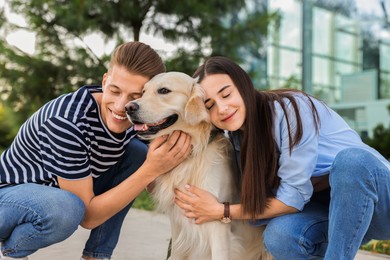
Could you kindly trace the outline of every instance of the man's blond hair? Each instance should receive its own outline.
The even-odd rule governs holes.
[[[111,59],[109,66],[109,73],[114,65],[118,65],[126,68],[130,72],[139,75],[145,76],[150,78],[158,74],[166,71],[165,66],[161,58],[156,51],[146,44],[139,42],[128,42],[118,46],[112,54]]]

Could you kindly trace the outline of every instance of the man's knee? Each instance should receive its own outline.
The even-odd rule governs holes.
[[[45,232],[53,233],[57,233],[60,240],[66,238],[75,232],[82,221],[84,217],[85,211],[85,206],[83,202],[79,197],[72,193],[63,190],[59,190],[60,193],[65,193],[47,203],[45,209],[41,217],[42,225],[40,225],[48,231]],[[60,196],[62,199],[58,200]]]
[[[148,146],[143,142],[136,138],[133,138],[130,142],[127,147],[127,153],[131,153],[133,155],[139,155],[142,161],[144,161],[146,157],[146,155],[148,151]]]
[[[17,188],[27,188],[31,191],[28,198],[26,196],[18,200],[18,203],[14,203],[0,212],[4,214],[8,214],[9,221],[3,223],[5,226],[0,225],[0,237],[4,239],[10,236],[18,228],[19,234],[23,234],[24,229],[29,237],[39,237],[43,236],[47,242],[47,245],[61,241],[67,238],[74,233],[82,221],[85,213],[85,205],[79,197],[72,193],[58,188],[54,188],[41,185],[27,185],[24,187],[21,186]]]

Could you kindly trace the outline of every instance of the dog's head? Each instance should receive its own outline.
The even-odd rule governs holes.
[[[186,74],[179,72],[168,72],[159,74],[145,84],[142,98],[129,102],[126,106],[127,116],[133,124],[139,135],[145,139],[152,139],[159,135],[168,134],[175,130],[182,130],[190,134],[197,130],[197,126],[205,123],[209,124],[209,117],[203,101],[203,91],[195,79]]]

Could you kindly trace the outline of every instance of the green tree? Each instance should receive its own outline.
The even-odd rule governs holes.
[[[1,135],[0,142],[0,153],[6,148],[13,139],[16,134],[18,130],[18,128],[16,123],[17,115],[7,106],[2,102],[0,102],[0,137]]]
[[[183,43],[173,57],[166,57],[167,69],[181,71],[191,74],[206,55],[223,55],[228,56],[240,62],[246,62],[261,58],[262,39],[264,39],[268,22],[274,15],[268,14],[262,6],[250,0],[214,0],[202,1],[142,0],[122,1],[102,0],[104,1],[78,0],[69,1],[61,0],[6,0],[12,11],[21,15],[26,19],[27,26],[12,24],[4,18],[4,8],[0,12],[0,99],[8,101],[5,103],[20,115],[19,124],[44,103],[63,93],[71,91],[85,84],[100,84],[102,75],[106,69],[108,55],[97,56],[85,42],[85,37],[94,33],[99,34],[106,42],[114,41],[116,45],[129,40],[139,40],[140,34],[146,32],[162,38],[171,43]],[[23,29],[36,33],[35,53],[30,55],[8,44],[5,39],[8,34],[17,29]],[[256,68],[250,71],[254,76]],[[247,3],[253,3],[249,8]]]
[[[210,56],[221,55],[229,57],[240,63],[248,65],[247,71],[255,78],[257,68],[251,68],[250,66],[253,60],[259,60],[264,56],[263,41],[265,39],[269,22],[277,17],[277,13],[268,13],[265,6],[258,1],[232,0],[212,0],[210,1],[175,1],[175,5],[170,1],[159,1],[156,7],[157,13],[152,16],[153,22],[153,26],[149,27],[148,31],[154,34],[160,35],[168,41],[173,42],[180,40],[187,42],[193,48],[190,52],[184,48],[180,48],[167,64],[167,68],[179,69],[190,74],[193,72],[201,60],[206,56]],[[165,17],[170,21],[166,23],[158,22]]]
[[[380,124],[374,128],[373,133],[373,137],[371,138],[368,137],[364,139],[364,142],[368,144],[370,146],[374,148],[379,152],[386,158],[390,160],[390,124],[387,128],[382,124]],[[389,114],[390,112],[390,106],[389,104],[388,108]]]

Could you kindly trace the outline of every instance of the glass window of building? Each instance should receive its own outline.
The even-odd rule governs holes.
[[[380,98],[382,99],[386,98],[389,99],[390,97],[390,40],[381,40],[380,45],[380,72],[381,70],[380,77]]]
[[[280,19],[274,22],[270,28],[268,51],[267,57],[268,61],[267,64],[270,88],[274,88],[285,87],[292,82],[299,83],[301,79],[302,70],[301,65],[301,49],[302,41],[301,36],[302,32],[301,23],[301,5],[299,1],[291,0],[277,0],[273,1],[269,1],[269,7],[271,11],[279,11]],[[289,87],[299,87],[300,83],[293,86]]]

